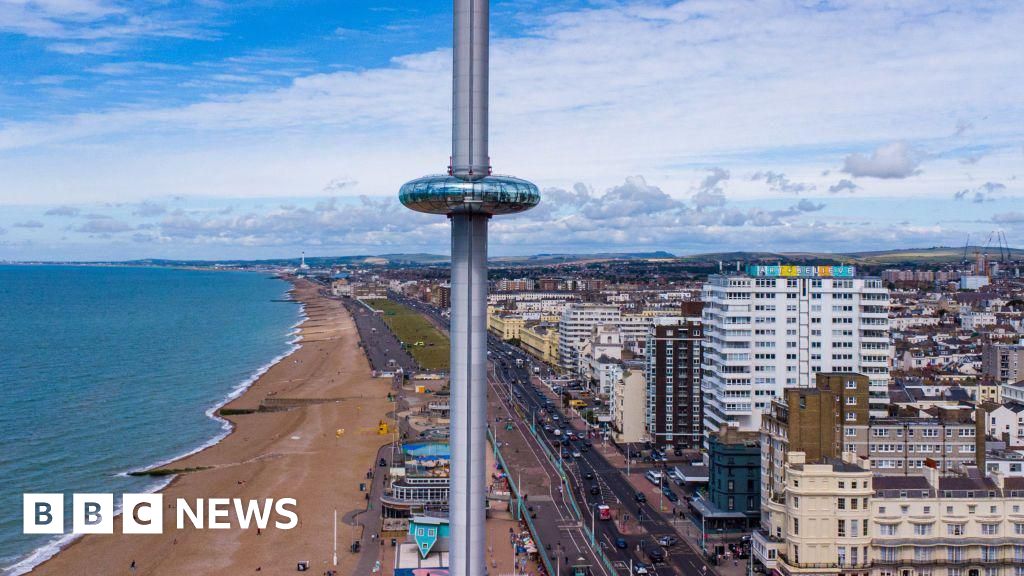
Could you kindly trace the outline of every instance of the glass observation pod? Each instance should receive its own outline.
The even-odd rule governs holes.
[[[399,197],[403,205],[415,211],[434,214],[479,213],[498,215],[517,213],[527,210],[537,205],[541,198],[537,185],[515,177],[491,175],[476,181],[465,181],[450,175],[432,175],[409,181],[400,188]]]

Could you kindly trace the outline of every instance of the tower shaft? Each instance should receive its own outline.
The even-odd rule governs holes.
[[[450,352],[450,447],[451,455],[449,511],[450,532],[449,563],[451,576],[475,576],[486,572],[484,552],[486,545],[485,527],[487,363],[486,305],[487,301],[487,239],[488,215],[463,213],[451,215],[452,237]]]
[[[459,179],[470,181],[482,179],[490,173],[488,141],[489,0],[454,0],[453,109],[453,121],[451,173]]]

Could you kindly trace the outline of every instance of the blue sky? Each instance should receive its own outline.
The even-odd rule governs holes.
[[[683,253],[725,249],[844,250],[962,244],[967,234],[1004,229],[1013,245],[1024,233],[1024,37],[1024,5],[1018,2],[822,2],[773,0],[544,2],[507,0],[492,7],[492,160],[497,171],[534,180],[545,192],[542,206],[522,217],[494,219],[492,253],[662,249]],[[0,163],[0,259],[248,258],[411,251],[446,252],[447,223],[400,209],[396,188],[406,180],[445,169],[449,149],[451,8],[448,2],[238,1],[0,0]]]

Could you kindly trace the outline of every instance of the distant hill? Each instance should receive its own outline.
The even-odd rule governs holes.
[[[678,256],[666,251],[636,252],[603,252],[579,254],[567,253],[543,253],[525,256],[501,256],[489,258],[492,265],[499,267],[512,267],[553,266],[577,263],[639,260],[668,262],[703,267],[732,267],[737,262],[812,264],[848,264],[866,266],[915,266],[959,263],[964,259],[965,249],[961,247],[931,247],[842,253],[733,251]],[[388,254],[326,257],[307,257],[306,261],[311,267],[320,268],[335,266],[444,266],[451,260],[448,255],[424,253],[386,253]],[[253,260],[190,260],[144,259],[128,261],[90,262],[86,264],[108,264],[133,266],[222,267],[260,266],[277,267],[296,267],[299,263],[299,258]],[[967,259],[973,259],[976,252],[986,253],[991,257],[998,257],[999,248],[970,246],[966,250]],[[1024,259],[1024,249],[1009,248],[1010,259]]]

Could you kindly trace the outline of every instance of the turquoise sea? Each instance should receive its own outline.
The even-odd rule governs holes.
[[[225,422],[213,418],[212,410],[241,391],[260,373],[295,348],[295,328],[304,313],[298,304],[286,301],[289,283],[258,273],[116,267],[0,266],[0,483],[0,575],[21,574],[56,551],[61,542],[56,537],[22,535],[22,494],[28,492],[63,492],[67,511],[73,492],[115,493],[148,491],[161,487],[165,481],[127,476],[126,472],[162,463],[216,442],[226,434]]]

